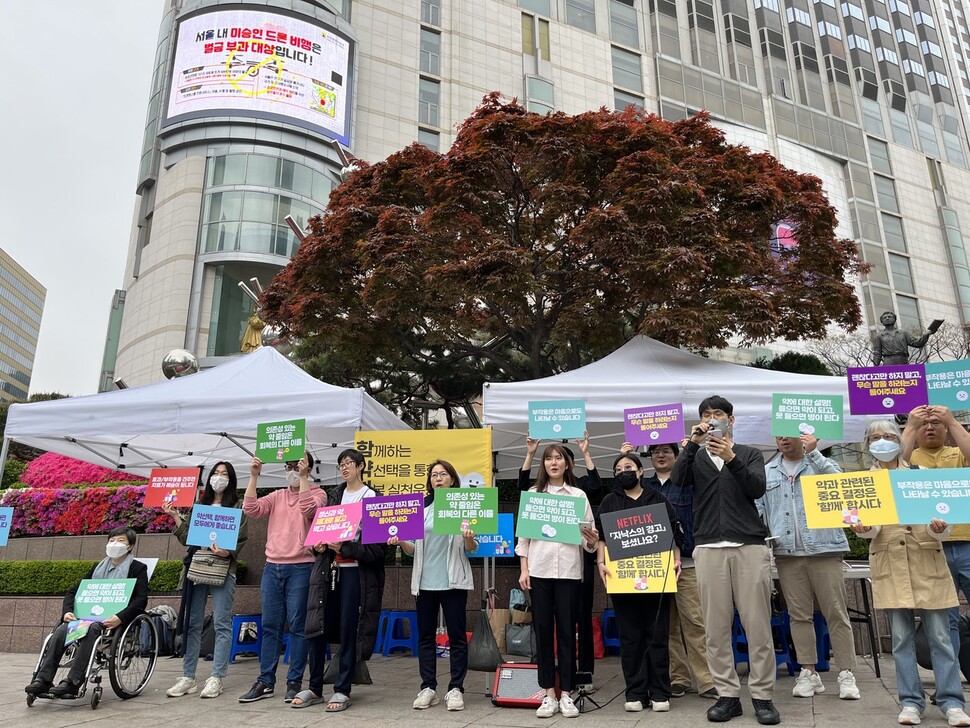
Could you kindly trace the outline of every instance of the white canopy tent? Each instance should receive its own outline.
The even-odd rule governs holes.
[[[305,418],[308,449],[319,463],[314,476],[325,482],[336,482],[336,457],[343,448],[352,446],[356,430],[390,430],[410,428],[361,389],[335,387],[313,378],[274,349],[266,347],[197,374],[141,387],[67,399],[14,405],[9,408],[3,447],[4,457],[10,440],[111,468],[147,476],[152,468],[210,466],[221,459],[234,463],[240,486],[244,486],[259,423]],[[265,485],[281,485],[282,466],[264,467]]]
[[[753,368],[704,358],[645,337],[636,337],[610,355],[579,369],[540,379],[513,383],[486,383],[483,392],[483,424],[493,426],[493,447],[496,452],[497,478],[515,478],[524,456],[524,442],[528,429],[528,401],[584,399],[592,454],[600,471],[607,474],[624,438],[623,409],[682,402],[688,424],[697,420],[697,407],[708,395],[719,394],[732,402],[736,419],[735,438],[739,442],[774,452],[774,441],[769,431],[773,393],[840,395],[848,412],[848,392],[845,378],[787,373]],[[863,438],[866,418],[846,416],[843,442],[860,442]],[[834,443],[825,440],[823,447]],[[579,460],[575,446],[571,446]]]

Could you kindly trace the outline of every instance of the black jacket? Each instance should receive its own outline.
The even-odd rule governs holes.
[[[148,600],[148,570],[145,564],[134,559],[130,564],[127,578],[134,578],[136,582],[127,607],[117,613],[123,627],[129,624],[146,609]],[[77,591],[80,586],[80,582],[66,592],[63,600],[62,615],[75,610],[75,600]],[[83,579],[92,579],[96,563]]]
[[[367,660],[372,656],[376,641],[385,581],[385,546],[381,544],[362,544],[356,541],[345,541],[341,548],[341,556],[358,561],[361,590],[360,609],[357,631],[357,660]],[[309,587],[305,635],[308,639],[326,634],[329,643],[339,643],[339,624],[325,625],[326,604],[330,593],[331,571],[338,568],[335,563],[335,552],[329,549],[317,554],[311,572]],[[340,505],[346,484],[342,484],[328,492],[327,506]]]
[[[688,442],[675,462],[670,478],[676,486],[693,488],[694,539],[696,545],[727,541],[749,544],[763,544],[769,532],[757,512],[755,500],[763,495],[766,489],[765,463],[761,451],[745,445],[733,444],[734,459],[719,471],[705,449],[693,442]]]
[[[610,493],[604,497],[596,513],[595,524],[601,540],[605,539],[602,523],[602,515],[608,513],[624,510],[640,508],[661,503],[665,505],[670,523],[674,541],[679,548],[683,548],[683,532],[674,507],[666,498],[653,488],[649,487],[644,487],[640,497],[636,499],[631,498],[620,488],[614,486]]]

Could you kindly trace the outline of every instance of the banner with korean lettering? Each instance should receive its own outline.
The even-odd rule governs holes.
[[[776,393],[772,395],[772,435],[778,437],[799,437],[805,434],[811,435],[818,439],[841,439],[843,435],[843,397],[838,395],[782,394]]]
[[[586,429],[585,400],[550,400],[548,401],[528,401],[529,423],[529,436],[535,439],[563,439],[582,438]]]
[[[9,533],[11,529],[13,516],[13,507],[0,507],[0,547],[7,545],[8,541]]]
[[[802,475],[800,481],[805,509],[808,528],[836,528],[859,524],[872,526],[899,523],[890,477],[890,473],[899,471],[882,470],[841,473],[825,475]]]
[[[433,533],[437,535],[459,535],[470,529],[473,533],[494,533],[498,531],[498,490],[494,488],[437,488],[434,493],[434,507]]]
[[[305,435],[306,419],[294,419],[296,420],[265,423],[257,425],[257,438],[255,455],[264,462],[284,462],[300,460],[306,454],[306,440]]]
[[[673,551],[668,551],[613,561],[607,555],[606,566],[608,572],[606,588],[608,594],[666,593],[673,593],[677,591],[677,581],[673,561]]]
[[[403,541],[423,539],[425,534],[425,525],[424,493],[411,493],[364,499],[361,529],[362,537],[361,542],[365,544],[378,543],[386,543],[389,538],[396,537]]]
[[[929,405],[942,405],[954,410],[970,409],[970,360],[963,359],[952,361],[925,363],[928,397]]]
[[[685,434],[683,406],[679,403],[665,405],[640,407],[623,410],[625,440],[637,447],[645,445],[679,443],[683,438]]]
[[[363,482],[382,495],[422,492],[426,489],[429,464],[438,459],[446,460],[454,466],[460,478],[462,487],[490,487],[493,483],[492,479],[491,428],[475,429],[402,431],[358,431],[355,437],[355,449],[365,457],[365,466],[362,476]]]
[[[673,546],[673,535],[669,518],[665,505],[661,503],[648,506],[604,513],[600,513],[606,547],[612,559],[626,559],[671,550]]]
[[[324,506],[317,508],[305,538],[304,545],[309,547],[322,543],[337,543],[354,540],[362,517],[362,502],[357,502],[329,506]]]
[[[579,523],[584,517],[586,500],[581,497],[526,491],[521,493],[516,529],[516,537],[578,545],[583,543]]]
[[[160,507],[165,503],[170,503],[176,507],[184,508],[191,507],[195,501],[196,492],[199,482],[200,468],[158,468],[151,471],[148,485],[145,492],[144,505],[148,507]]]
[[[970,524],[970,468],[942,468],[938,469],[893,469],[890,474],[898,517],[897,523],[914,524],[927,524],[933,517],[957,524]]]
[[[514,516],[510,513],[500,513],[498,517],[498,534],[476,534],[477,547],[475,551],[468,554],[468,558],[481,557],[492,557],[509,558],[514,556]]]
[[[186,544],[204,547],[215,547],[226,550],[235,550],[241,521],[241,509],[237,508],[195,504],[191,512],[189,529],[186,539]]]
[[[927,383],[923,364],[909,364],[872,367],[848,368],[846,372],[848,388],[850,413],[854,415],[885,415],[908,412],[917,407],[928,403]]]

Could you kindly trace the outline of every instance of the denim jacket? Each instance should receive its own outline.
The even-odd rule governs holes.
[[[765,495],[755,501],[759,512],[766,520],[771,536],[775,537],[774,550],[776,556],[808,556],[826,553],[841,553],[848,550],[848,541],[842,528],[808,529],[800,480],[801,476],[838,473],[842,470],[835,462],[822,456],[817,449],[806,454],[796,473],[798,486],[792,487],[780,453],[765,466],[766,478]],[[803,547],[796,551],[795,530],[796,522]]]

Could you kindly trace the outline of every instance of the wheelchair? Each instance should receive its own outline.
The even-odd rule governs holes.
[[[108,630],[98,637],[98,641],[91,654],[84,679],[76,696],[56,696],[48,693],[28,694],[26,698],[27,706],[32,707],[36,699],[67,700],[84,700],[90,683],[91,688],[90,705],[92,710],[97,709],[103,694],[101,670],[106,669],[112,690],[121,700],[128,700],[139,695],[152,677],[158,656],[159,637],[153,620],[147,614],[139,614],[127,627]],[[78,650],[76,642],[67,646],[57,668],[54,684],[65,678],[73,663]],[[53,630],[46,637],[36,664],[32,679],[36,676],[54,634]]]

